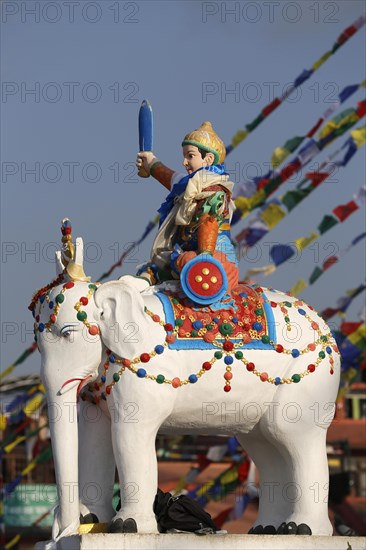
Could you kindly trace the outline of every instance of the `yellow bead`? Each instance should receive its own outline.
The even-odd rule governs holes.
[[[212,278],[210,279],[213,284],[217,283],[217,277],[213,276],[214,277],[210,277]]]
[[[208,290],[209,288],[209,284],[207,283],[203,283],[202,285],[202,289],[204,290]]]
[[[202,277],[199,275],[198,274],[195,278],[196,283],[197,282],[201,282],[202,281]]]
[[[202,272],[204,275],[208,275],[210,272],[208,268],[204,268],[203,267]]]

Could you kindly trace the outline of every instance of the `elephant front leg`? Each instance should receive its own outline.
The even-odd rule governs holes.
[[[85,518],[84,522],[92,523],[96,521],[109,523],[115,513],[112,505],[113,489],[115,473],[115,463],[113,452],[111,433],[111,419],[102,412],[101,408],[88,402],[81,401],[79,413],[79,490],[81,515]]]
[[[115,458],[118,470],[121,490],[121,508],[114,518],[110,530],[126,532],[134,531],[133,522],[125,520],[131,519],[136,522],[137,531],[141,533],[157,533],[157,525],[153,509],[153,504],[158,485],[157,462],[155,447],[157,428],[147,429],[142,422],[134,423],[121,423],[112,427],[112,438]],[[124,520],[115,523],[118,518]],[[117,528],[113,528],[114,523]]]

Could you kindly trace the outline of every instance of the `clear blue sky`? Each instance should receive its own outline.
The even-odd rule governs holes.
[[[33,292],[54,278],[53,254],[60,237],[60,222],[63,217],[71,218],[75,236],[83,236],[86,246],[85,271],[96,280],[117,258],[129,242],[137,240],[165,197],[165,191],[154,179],[139,180],[133,167],[138,149],[137,119],[140,102],[147,97],[154,108],[155,152],[171,168],[180,168],[182,159],[180,143],[184,135],[208,119],[227,144],[236,131],[254,119],[269,101],[332,46],[340,33],[362,13],[364,1],[233,2],[149,1],[47,2],[1,1],[1,62],[2,82],[1,115],[1,222],[2,254],[1,273],[2,369],[12,362],[32,341],[32,318],[27,308]],[[235,171],[234,181],[265,172],[273,150],[295,135],[304,135],[345,86],[358,83],[365,78],[365,32],[363,28],[303,85],[299,93],[280,107],[228,157],[227,168]],[[365,180],[365,157],[363,151],[305,201],[261,243],[261,259],[256,263],[240,262],[242,276],[250,266],[268,263],[268,242],[285,243],[309,234],[332,208],[351,199]],[[333,250],[341,250],[364,229],[364,209],[319,239],[318,258],[313,247],[306,249],[298,262],[285,264],[262,284],[288,290],[301,276],[307,280],[315,265],[320,265]],[[318,310],[333,304],[345,291],[364,282],[365,250],[361,244],[301,295]],[[114,275],[134,273],[135,265],[149,258],[152,235]],[[36,353],[13,374],[33,373],[39,370],[39,357]],[[355,319],[362,306],[359,299],[350,310],[349,318]],[[326,149],[319,161],[341,145],[345,136]],[[360,90],[342,108],[353,106],[363,98]],[[281,194],[300,180],[296,178],[281,188]],[[244,225],[244,221],[233,229],[234,237]],[[236,89],[240,95],[227,93]]]

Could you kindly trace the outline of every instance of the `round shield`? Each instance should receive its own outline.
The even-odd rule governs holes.
[[[208,305],[221,299],[226,293],[228,289],[228,280],[224,269],[222,265],[218,260],[207,254],[201,254],[188,262],[181,271],[180,278],[183,290],[188,297],[198,304]]]

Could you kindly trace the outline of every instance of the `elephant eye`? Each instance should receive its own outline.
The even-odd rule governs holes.
[[[63,331],[62,336],[64,338],[69,338],[71,335],[73,331],[72,330],[68,330],[64,332]]]

